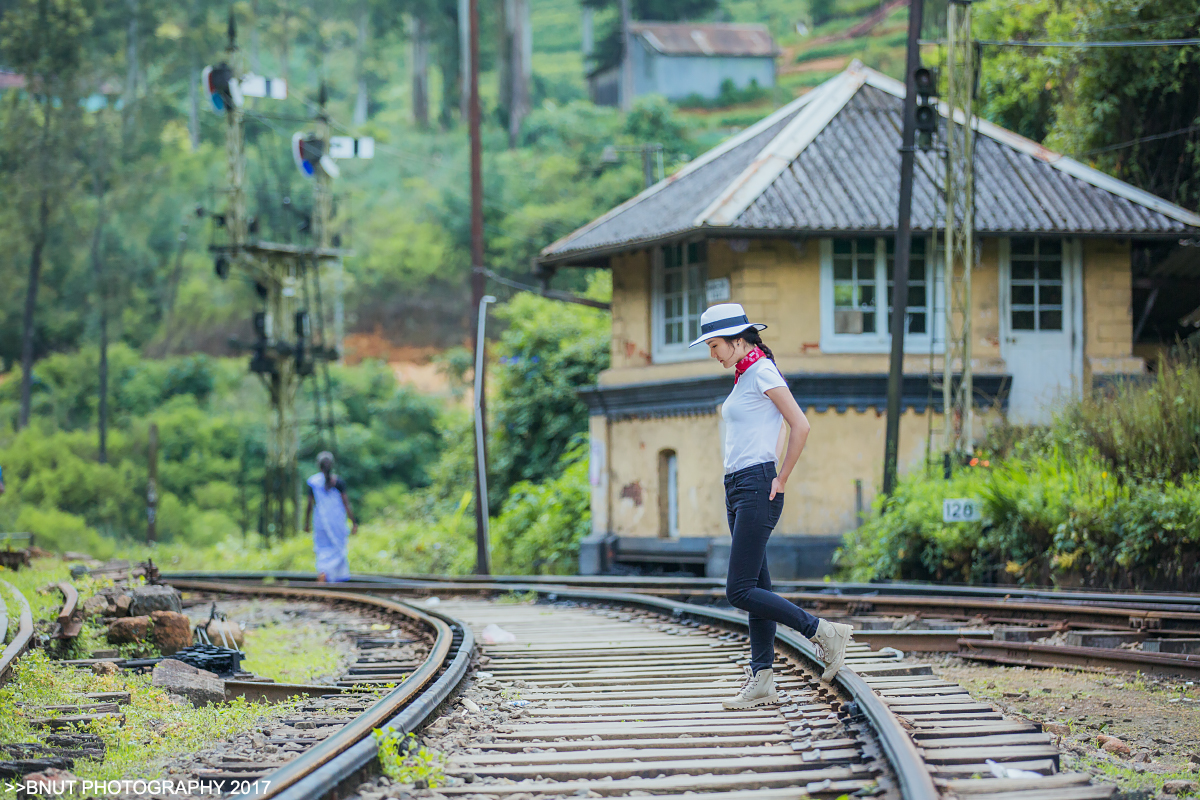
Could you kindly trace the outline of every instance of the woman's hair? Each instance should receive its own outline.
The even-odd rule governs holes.
[[[319,469],[325,476],[325,484],[327,489],[332,487],[334,483],[332,472],[334,461],[333,455],[326,450],[318,454],[317,460]]]
[[[727,337],[721,337],[730,344],[739,339],[743,340],[753,347],[758,347],[773,362],[775,362],[775,358],[771,350],[763,341],[758,330],[752,326],[735,335]]]

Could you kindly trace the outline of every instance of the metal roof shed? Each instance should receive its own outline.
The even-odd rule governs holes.
[[[709,236],[803,236],[837,233],[889,233],[896,229],[903,84],[856,62],[847,70],[688,164],[675,174],[544,249],[538,262],[545,267],[602,264],[608,255],[702,232]],[[1175,239],[1200,234],[1198,215],[977,117],[976,228],[981,235],[1022,234]],[[914,230],[927,232],[941,228],[943,163],[936,153],[917,153],[912,222]]]

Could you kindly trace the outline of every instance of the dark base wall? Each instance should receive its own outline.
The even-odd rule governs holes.
[[[581,541],[579,574],[590,575],[635,572],[688,572],[710,578],[721,578],[727,574],[731,542],[730,538],[686,537],[674,540],[643,537],[625,537],[593,534]],[[767,557],[772,580],[785,580],[820,578],[832,573],[832,557],[842,541],[842,536],[781,536],[773,536],[768,544]]]

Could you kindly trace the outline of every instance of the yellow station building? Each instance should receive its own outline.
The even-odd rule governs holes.
[[[713,302],[737,302],[768,328],[762,334],[813,427],[805,451],[788,485],[784,513],[769,548],[773,577],[823,576],[843,533],[854,526],[881,483],[889,347],[889,274],[897,212],[903,83],[856,65],[693,161],[670,177],[543,250],[538,264],[544,273],[568,265],[611,269],[613,278],[612,362],[595,387],[582,392],[590,411],[593,534],[584,541],[580,568],[585,574],[650,565],[723,576],[729,543],[723,488],[721,404],[732,386],[732,375],[709,358],[705,347],[689,348],[702,311]],[[1200,304],[1194,281],[1197,248],[1183,247],[1200,234],[1199,216],[984,121],[977,119],[976,192],[977,263],[973,272],[973,370],[979,428],[1002,415],[1019,424],[1045,421],[1057,399],[1101,382],[1144,374],[1145,362],[1134,338],[1171,335],[1172,320]],[[944,162],[936,152],[917,153],[900,459],[902,471],[920,467],[941,450],[942,400],[930,377],[942,375],[944,295],[936,232],[944,225]]]

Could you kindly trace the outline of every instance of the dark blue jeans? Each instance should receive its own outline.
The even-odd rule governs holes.
[[[784,498],[782,493],[770,500],[771,483],[777,474],[774,463],[762,463],[725,475],[724,481],[729,525],[733,537],[727,577],[726,596],[731,605],[748,612],[751,647],[751,667],[755,672],[772,666],[774,654],[773,645],[777,623],[785,624],[811,639],[815,635],[819,620],[808,612],[773,592],[766,557],[767,542],[781,515]]]

